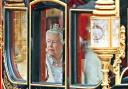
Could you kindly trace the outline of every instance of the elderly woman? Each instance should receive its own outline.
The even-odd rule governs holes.
[[[60,30],[58,24],[54,24],[53,27],[49,28],[51,29],[47,31],[46,34],[46,41],[47,47],[46,49],[47,53],[46,57],[47,73],[47,82],[58,83],[62,83],[63,79],[63,62],[62,64],[63,60],[63,46],[64,42],[63,41],[63,37],[62,30]]]

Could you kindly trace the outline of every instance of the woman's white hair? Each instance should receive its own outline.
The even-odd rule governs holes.
[[[60,38],[61,43],[64,44],[63,35],[63,30],[59,28],[59,25],[58,24],[54,24],[51,28],[51,25],[49,30],[47,30],[46,35],[46,39],[47,41],[47,37],[49,33],[54,34],[58,34]]]

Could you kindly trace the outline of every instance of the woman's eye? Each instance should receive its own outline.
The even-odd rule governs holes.
[[[47,43],[50,43],[52,41],[48,40]]]
[[[53,43],[57,43],[57,41],[53,41]]]

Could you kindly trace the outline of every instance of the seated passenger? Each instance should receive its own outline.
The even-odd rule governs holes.
[[[58,24],[56,24],[46,32],[46,45],[47,45],[46,49],[47,55],[46,53],[46,57],[47,73],[47,82],[58,83],[62,83],[63,79],[63,46],[64,42],[63,41],[63,37],[62,30],[60,30]]]
[[[89,84],[94,85],[99,83],[102,79],[102,67],[101,62],[96,53],[92,52],[94,51],[89,47],[89,41],[85,41],[81,39],[81,43],[83,47],[84,55],[84,61],[83,59],[84,65],[84,72],[85,80],[84,78],[85,82],[84,80],[85,84]]]

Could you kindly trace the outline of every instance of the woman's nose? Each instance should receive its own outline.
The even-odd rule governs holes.
[[[53,42],[51,42],[53,41],[49,42],[49,46],[52,47],[53,46]]]

